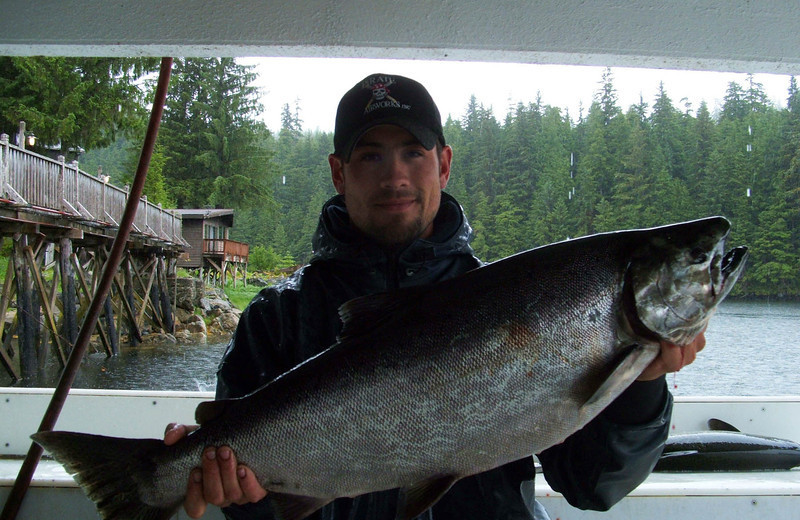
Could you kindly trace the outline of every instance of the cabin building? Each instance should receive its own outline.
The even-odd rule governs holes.
[[[188,244],[186,252],[180,256],[176,266],[191,270],[199,270],[199,276],[209,283],[225,285],[229,275],[233,275],[233,282],[235,287],[240,274],[245,285],[250,245],[229,239],[229,232],[233,225],[234,209],[201,209],[183,209],[173,210],[182,217],[183,238]]]

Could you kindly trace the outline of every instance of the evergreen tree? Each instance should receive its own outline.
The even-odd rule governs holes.
[[[724,98],[724,102],[721,115],[721,120],[729,120],[738,121],[743,119],[748,114],[749,110],[747,96],[742,86],[735,82],[730,82]]]
[[[577,192],[575,204],[579,212],[576,231],[579,236],[597,231],[598,227],[594,221],[602,200],[608,201],[612,195],[615,175],[621,170],[621,159],[620,154],[625,137],[625,127],[621,110],[617,104],[617,97],[611,69],[604,71],[601,89],[597,93],[595,102],[590,107],[586,122],[585,146],[581,161],[581,167],[577,176],[576,188]]]
[[[689,150],[687,162],[686,185],[691,197],[701,200],[705,200],[713,188],[709,181],[711,161],[711,155],[715,145],[716,126],[708,109],[707,103],[703,101],[698,109],[697,116],[694,120],[687,116],[685,125]]]
[[[686,173],[685,143],[681,138],[682,131],[681,124],[681,115],[674,107],[664,88],[664,83],[660,83],[657,97],[654,103],[650,121],[655,144],[666,162],[666,170],[672,178],[685,179]]]
[[[800,92],[798,88],[796,78],[792,76],[790,82],[787,103],[785,132],[783,138],[784,144],[784,155],[786,167],[780,176],[779,192],[783,199],[785,210],[784,216],[791,236],[790,241],[795,246],[796,258],[800,257]]]
[[[168,172],[170,194],[180,207],[201,207],[208,206],[240,208],[257,205],[270,204],[269,178],[271,173],[270,153],[264,144],[268,131],[263,123],[255,120],[262,108],[256,98],[256,90],[251,84],[255,77],[251,67],[237,64],[233,58],[176,59],[172,87],[168,95],[161,132],[166,160],[164,170]]]
[[[158,61],[151,58],[92,58],[35,56],[37,57],[0,57],[0,132],[15,136],[21,120],[26,122],[27,130],[35,133],[37,142],[32,149],[40,153],[64,154],[68,160],[75,159],[81,151],[106,147],[118,137],[141,129],[146,123],[147,114],[145,93],[139,86],[139,79],[158,68]]]
[[[572,235],[575,224],[574,216],[569,212],[569,205],[572,201],[574,182],[574,173],[573,168],[575,163],[574,148],[571,125],[568,116],[562,116],[559,109],[548,106],[544,108],[541,125],[541,134],[533,145],[540,148],[540,170],[537,183],[533,188],[533,197],[528,218],[533,229],[525,247],[541,245],[565,239]]]
[[[292,130],[293,120],[286,120],[279,134],[275,160],[280,180],[275,191],[281,223],[287,247],[286,252],[299,263],[307,260],[311,254],[311,240],[317,225],[321,207],[325,201],[335,194],[330,178],[330,171],[327,159],[328,154],[333,150],[332,134],[319,132],[298,134]]]

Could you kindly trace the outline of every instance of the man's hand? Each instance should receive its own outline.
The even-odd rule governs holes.
[[[259,483],[251,469],[243,465],[239,465],[231,448],[226,446],[217,447],[209,446],[204,450],[200,468],[194,468],[190,475],[183,507],[190,518],[199,518],[204,514],[208,504],[224,507],[233,504],[242,504],[259,501],[265,497],[267,492]],[[171,423],[166,429],[164,439],[165,445],[172,445],[199,427],[195,425],[190,426]]]
[[[665,374],[678,371],[694,361],[698,352],[702,351],[705,346],[706,342],[703,331],[689,344],[682,346],[676,345],[662,341],[660,354],[654,360],[642,373],[637,379],[639,381],[647,381],[655,379]]]

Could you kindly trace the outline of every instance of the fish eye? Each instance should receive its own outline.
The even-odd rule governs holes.
[[[690,253],[690,260],[692,264],[702,264],[708,260],[708,255],[705,250],[698,248],[694,248]]]

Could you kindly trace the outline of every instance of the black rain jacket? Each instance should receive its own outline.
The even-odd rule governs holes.
[[[473,232],[455,198],[443,193],[441,206],[434,223],[434,236],[417,240],[401,251],[387,252],[352,228],[341,196],[334,197],[324,205],[313,241],[314,253],[310,262],[281,284],[263,289],[244,311],[235,334],[219,366],[216,398],[243,397],[334,343],[341,326],[337,309],[351,298],[409,286],[429,284],[454,277],[481,265],[469,244]],[[635,383],[591,423],[562,443],[538,454],[547,482],[573,505],[583,509],[606,510],[640,484],[651,471],[661,453],[668,431],[672,400],[663,377],[655,382]],[[529,520],[533,518],[520,492],[520,482],[532,480],[535,472],[532,458],[528,458],[458,481],[436,505],[418,518],[425,520]],[[339,498],[312,515],[310,520],[394,520],[399,495],[396,489],[352,498]],[[224,508],[227,519],[273,519],[268,497],[259,503]]]

